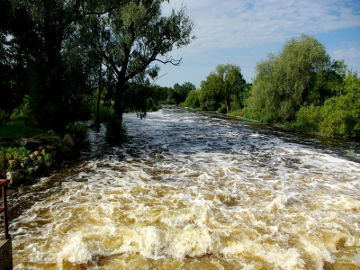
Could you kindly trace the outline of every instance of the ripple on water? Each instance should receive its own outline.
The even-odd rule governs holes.
[[[288,142],[239,122],[210,118],[205,114],[175,112],[171,109],[151,114],[140,124],[134,115],[126,115],[126,125],[133,139],[122,148],[113,148],[104,155],[84,161],[73,168],[42,180],[27,191],[20,192],[10,200],[14,208],[31,199],[31,203],[17,215],[10,226],[13,237],[15,269],[360,269],[360,196],[359,191],[360,165],[314,147]],[[101,149],[101,143],[96,143],[96,149]]]

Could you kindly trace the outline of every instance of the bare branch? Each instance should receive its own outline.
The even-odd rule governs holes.
[[[169,64],[169,63],[175,66],[177,66],[181,65],[182,61],[182,58],[178,59],[169,58],[165,60],[157,59],[155,59],[155,61],[165,64]]]

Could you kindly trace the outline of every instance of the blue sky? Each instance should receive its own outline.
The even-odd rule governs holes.
[[[185,48],[173,51],[171,55],[176,58],[182,57],[183,61],[182,65],[178,67],[161,65],[160,77],[155,83],[164,86],[171,86],[176,82],[181,83],[189,81],[199,87],[202,80],[220,64],[229,63],[239,65],[245,78],[249,83],[254,79],[256,63],[265,59],[269,53],[278,53],[288,38],[298,36],[302,33],[313,35],[324,45],[328,53],[333,59],[344,60],[349,67],[360,75],[360,0],[220,0],[173,0],[163,6],[165,14],[171,10],[186,7],[187,12],[194,24],[194,34],[197,38]]]

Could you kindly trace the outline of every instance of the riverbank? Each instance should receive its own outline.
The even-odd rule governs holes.
[[[53,171],[64,166],[68,163],[76,159],[79,155],[79,151],[86,143],[87,126],[82,124],[70,124],[63,136],[52,131],[45,131],[37,129],[25,128],[23,133],[19,132],[10,133],[6,133],[9,129],[8,125],[0,127],[3,134],[8,134],[8,137],[0,136],[0,177],[5,178],[10,180],[10,186],[15,188],[22,185],[27,185],[35,182],[37,178],[48,175]],[[28,133],[29,129],[32,132]]]
[[[10,227],[13,243],[15,269],[162,269],[236,269],[240,267],[258,269],[356,269],[359,265],[356,251],[359,247],[360,232],[354,225],[360,219],[359,194],[360,163],[351,161],[340,155],[337,148],[323,145],[314,138],[304,139],[292,133],[280,132],[264,125],[245,121],[236,121],[230,118],[204,112],[192,112],[174,107],[165,107],[161,110],[150,114],[142,120],[135,114],[124,114],[124,122],[130,138],[122,147],[113,147],[105,143],[105,127],[98,133],[89,132],[89,146],[88,157],[65,169],[60,169],[33,185],[18,190],[9,200],[9,214],[12,218]],[[360,145],[349,141],[347,145],[340,145],[342,152],[360,149]]]

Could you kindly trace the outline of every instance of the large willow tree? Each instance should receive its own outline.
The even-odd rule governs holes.
[[[257,65],[257,73],[250,98],[248,100],[245,115],[248,117],[268,122],[293,120],[301,105],[308,103],[320,102],[321,97],[318,94],[321,87],[326,88],[326,85],[319,86],[324,79],[325,74],[334,74],[334,66],[326,52],[324,46],[313,37],[307,35],[303,35],[298,38],[293,38],[288,41],[279,55],[270,55],[268,59],[262,62]],[[327,90],[323,89],[324,94]]]

